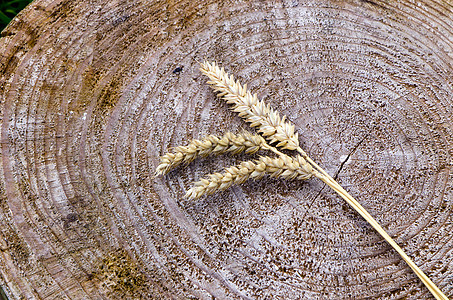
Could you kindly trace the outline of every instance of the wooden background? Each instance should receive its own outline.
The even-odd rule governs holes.
[[[446,295],[453,297],[453,192],[452,188],[453,118],[453,6],[451,1],[393,1],[389,0],[345,1],[292,0],[276,1],[110,1],[37,0],[19,14],[3,32],[0,41],[0,143],[0,284],[9,299],[361,299],[432,299],[431,295],[403,261],[364,220],[319,181],[291,182],[267,178],[258,182],[251,182],[193,202],[182,197],[194,180],[247,158],[227,156],[199,160],[164,177],[152,178],[160,156],[174,146],[186,144],[188,139],[249,128],[214,95],[199,72],[197,61],[216,60],[296,125],[303,148],[350,192],[373,215]]]

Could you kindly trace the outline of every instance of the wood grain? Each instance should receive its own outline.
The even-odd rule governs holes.
[[[219,62],[252,90],[295,123],[303,148],[365,207],[446,295],[453,298],[453,192],[452,185],[453,121],[453,7],[451,1],[313,1],[106,1],[34,0],[3,32],[0,41],[0,137],[0,285],[10,299],[352,299],[433,299],[429,292],[401,259],[367,223],[323,184],[314,180],[301,183],[267,178],[258,182],[250,182],[193,202],[182,197],[193,181],[247,157],[225,156],[199,160],[164,177],[152,178],[161,154],[194,138],[248,128],[207,86],[196,62],[205,59]]]

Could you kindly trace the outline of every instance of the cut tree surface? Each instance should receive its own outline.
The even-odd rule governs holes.
[[[451,1],[314,1],[77,1],[37,0],[23,10],[1,34],[0,49],[0,286],[9,299],[322,299],[433,299],[430,293],[394,250],[346,203],[317,180],[302,182],[263,178],[194,201],[182,198],[193,182],[247,158],[225,155],[195,161],[164,176],[153,177],[161,154],[194,138],[231,131],[236,133],[249,128],[208,87],[196,61],[217,61],[296,125],[302,148],[367,209],[415,262],[446,295],[453,298],[453,164],[453,7]]]

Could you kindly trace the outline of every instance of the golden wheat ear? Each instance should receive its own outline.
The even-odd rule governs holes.
[[[232,109],[248,122],[249,122],[251,127],[257,127],[258,131],[272,143],[278,143],[276,146],[283,149],[296,150],[299,146],[298,134],[294,131],[294,125],[286,121],[286,116],[280,117],[279,113],[263,102],[259,100],[256,94],[251,94],[246,85],[242,86],[239,82],[234,79],[233,75],[228,75],[223,68],[221,68],[215,63],[210,63],[206,61],[201,64],[200,71],[210,79],[208,82],[218,94],[217,96],[225,99],[227,103],[232,104]]]
[[[203,61],[200,65],[200,71],[209,78],[208,84],[217,92],[217,96],[224,99],[227,103],[232,104],[232,110],[238,113],[240,117],[244,118],[246,122],[249,122],[251,127],[257,127],[259,132],[268,139],[271,143],[278,142],[276,147],[281,147],[282,149],[297,150],[302,157],[315,167],[319,172],[329,178],[330,176],[319,166],[315,163],[299,145],[298,133],[295,132],[295,127],[284,115],[280,118],[280,114],[263,101],[258,99],[257,95],[247,90],[247,84],[241,85],[239,81],[235,80],[233,75],[229,75],[224,69],[214,62]]]
[[[279,177],[287,179],[293,179],[304,180],[309,178],[317,172],[300,156],[293,158],[283,154],[278,157],[274,158],[263,156],[254,161],[245,161],[236,166],[233,166],[225,169],[224,173],[218,173],[210,174],[205,178],[195,183],[193,187],[187,191],[185,198],[193,199],[199,198],[204,195],[209,195],[215,192],[225,190],[233,185],[237,185],[242,183],[249,179],[259,179],[267,174],[273,177]]]
[[[266,142],[263,137],[243,130],[243,132],[236,134],[229,132],[226,133],[221,137],[210,135],[200,140],[197,139],[191,140],[187,146],[178,146],[174,148],[172,153],[168,153],[160,157],[160,163],[156,169],[156,175],[166,174],[175,168],[182,164],[188,164],[198,157],[206,157],[209,155],[218,155],[226,153],[238,154],[244,152],[251,155],[261,149],[271,150],[269,145]]]

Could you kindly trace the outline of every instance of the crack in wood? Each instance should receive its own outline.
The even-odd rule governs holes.
[[[369,133],[368,133],[357,143],[347,156],[340,165],[339,169],[337,171],[333,177],[335,181],[336,180],[337,180],[339,174],[343,168],[344,166],[351,156],[352,155],[355,153],[358,148],[364,141],[369,135]]]

